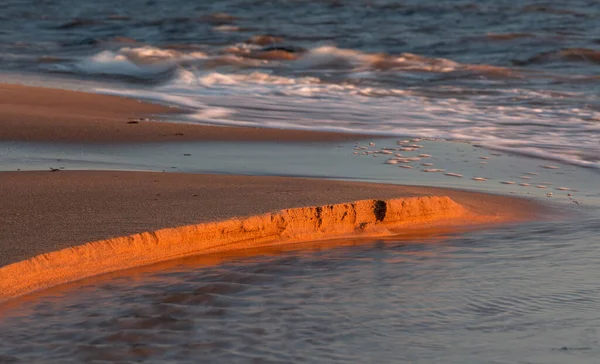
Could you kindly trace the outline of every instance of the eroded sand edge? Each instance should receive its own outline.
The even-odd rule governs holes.
[[[445,226],[497,222],[503,221],[501,216],[477,215],[445,196],[429,196],[425,197],[412,197],[384,200],[363,200],[350,203],[335,204],[317,207],[292,208],[256,216],[170,228],[93,242],[41,255],[0,268],[0,302],[29,293],[61,284],[100,274],[187,256],[277,245],[306,241],[359,235],[372,236],[392,234],[396,231],[438,225]]]

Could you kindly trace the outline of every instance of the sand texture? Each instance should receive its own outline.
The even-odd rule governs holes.
[[[235,127],[220,127],[158,121],[176,117],[181,110],[120,97],[46,88],[4,84],[0,84],[0,141],[76,142],[146,142],[169,141],[262,141],[313,142],[343,141],[363,139],[367,136],[338,133],[282,130],[274,129]]]
[[[460,226],[497,223],[530,219],[539,211],[533,202],[514,198],[442,189],[291,178],[130,172],[62,172],[0,172],[0,189],[2,193],[0,236],[0,300],[89,276],[195,254],[209,253],[311,240],[361,235],[389,235],[401,230],[446,226]]]

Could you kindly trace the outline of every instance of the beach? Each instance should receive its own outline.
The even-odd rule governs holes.
[[[504,3],[487,0],[459,2],[411,1],[335,1],[271,2],[158,0],[33,2],[9,1],[0,18],[0,362],[72,363],[99,362],[248,363],[446,362],[535,363],[593,362],[600,354],[597,275],[600,204],[600,118],[597,26],[600,6],[588,0]]]

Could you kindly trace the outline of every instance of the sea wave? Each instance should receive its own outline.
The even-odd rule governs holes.
[[[294,65],[297,67],[315,69],[322,68],[337,69],[342,68],[364,70],[364,69],[387,70],[422,71],[433,72],[450,72],[456,70],[462,66],[459,63],[449,60],[441,58],[431,58],[408,53],[404,53],[400,55],[377,54],[373,54],[347,49],[342,49],[331,46],[325,46],[312,49],[296,61]]]
[[[191,62],[206,59],[206,54],[197,51],[185,53],[174,50],[147,46],[141,47],[124,47],[116,51],[104,50],[92,56],[70,62],[52,65],[52,69],[56,71],[87,74],[90,75],[107,75],[140,78],[149,78],[173,70],[183,62]]]
[[[123,95],[180,105],[191,111],[186,120],[194,123],[361,133],[372,133],[393,136],[408,136],[470,141],[485,147],[548,159],[552,159],[587,167],[600,168],[600,112],[589,109],[570,107],[547,100],[548,105],[540,106],[538,101],[554,97],[550,94],[520,89],[513,89],[466,97],[429,97],[413,90],[366,87],[350,84],[331,84],[314,77],[288,77],[258,72],[231,75],[212,71],[196,71],[178,70],[175,77],[168,82],[147,90],[133,89],[126,91],[103,89],[98,92]],[[462,90],[454,85],[446,93],[460,95]],[[576,98],[585,96],[569,95]]]
[[[123,47],[115,51],[105,50],[91,56],[64,62],[54,62],[51,68],[56,71],[86,74],[146,78],[177,68],[206,70],[230,67],[229,73],[251,68],[275,71],[282,69],[293,72],[319,72],[342,71],[350,75],[362,72],[399,72],[403,74],[418,72],[437,73],[443,74],[453,72],[470,73],[474,75],[493,75],[507,77],[513,76],[518,72],[497,66],[462,64],[448,59],[428,57],[409,53],[394,55],[379,53],[367,53],[355,50],[338,48],[333,46],[321,46],[306,50],[301,48],[290,46],[260,46],[261,39],[225,47],[217,51],[202,52],[192,47],[189,50],[146,46],[134,47]]]
[[[584,92],[555,92],[538,87],[534,91],[522,86],[521,79],[536,77],[518,70],[482,64],[470,64],[406,53],[398,55],[369,53],[326,45],[307,49],[271,44],[261,47],[259,39],[210,52],[199,51],[200,47],[176,49],[141,46],[107,50],[62,66],[73,72],[150,80],[150,84],[143,89],[132,87],[127,93],[131,96],[181,105],[191,110],[188,121],[213,124],[337,131],[467,140],[495,149],[559,160],[584,166],[600,168],[600,109],[597,102]],[[273,52],[285,53],[291,56],[275,58]],[[112,94],[116,90],[101,90]],[[512,88],[507,82],[515,82]]]
[[[513,62],[517,65],[523,66],[539,64],[562,62],[583,63],[587,63],[596,65],[600,65],[600,50],[585,48],[565,48],[553,51],[543,52],[525,60],[516,60]]]

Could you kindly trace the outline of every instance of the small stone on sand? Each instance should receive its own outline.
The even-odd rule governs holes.
[[[559,169],[559,167],[558,166],[550,165],[546,165],[542,166],[543,168],[548,169]]]
[[[462,175],[461,174],[448,172],[449,173],[445,173],[446,176],[456,177],[458,178],[462,178]]]
[[[482,181],[487,181],[487,178],[477,177],[473,177],[472,180],[477,181],[484,182]]]
[[[398,167],[408,169],[413,169],[413,167],[409,165],[401,165]]]
[[[511,181],[501,181],[502,185],[503,184],[511,185],[516,183],[512,181]]]

